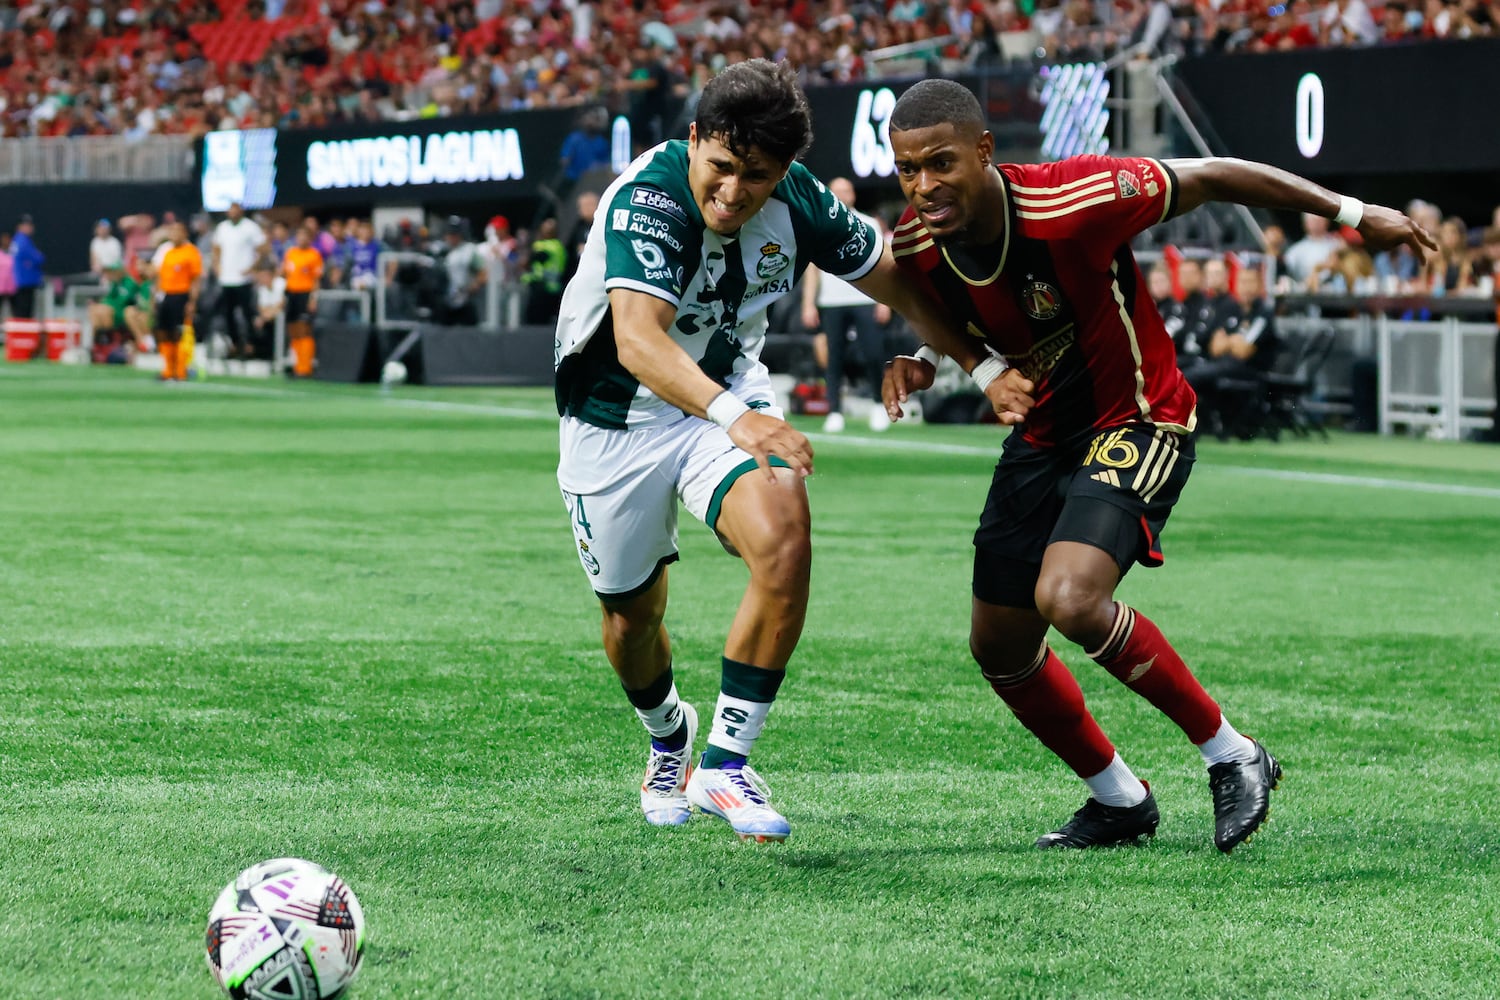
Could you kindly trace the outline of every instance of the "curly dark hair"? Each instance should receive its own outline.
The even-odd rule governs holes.
[[[702,91],[695,119],[699,137],[716,137],[737,156],[744,157],[753,147],[784,165],[806,152],[812,141],[811,113],[805,96],[796,81],[795,71],[787,62],[773,63],[764,59],[754,59],[730,66],[709,81]]]

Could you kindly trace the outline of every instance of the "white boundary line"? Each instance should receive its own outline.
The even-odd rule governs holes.
[[[1217,473],[1287,481],[1455,496],[1475,497],[1500,500],[1500,488],[1277,469],[1247,466],[1220,465],[1204,467]],[[992,449],[968,445],[825,434],[813,432],[806,435],[811,441],[887,451],[905,451],[998,459],[999,445]],[[373,400],[381,405],[437,412],[448,412],[522,419],[555,420],[555,412],[548,410],[534,410],[475,403],[465,403],[418,399],[379,395]],[[268,387],[246,386],[224,383],[206,382],[194,384],[193,389],[236,394],[288,398],[369,402],[369,398],[350,395],[318,395]]]

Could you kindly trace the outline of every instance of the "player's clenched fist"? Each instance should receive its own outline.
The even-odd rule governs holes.
[[[1033,396],[1034,384],[1014,368],[1009,368],[986,387],[985,393],[1001,425],[1015,425],[1024,422],[1029,412],[1035,404]]]

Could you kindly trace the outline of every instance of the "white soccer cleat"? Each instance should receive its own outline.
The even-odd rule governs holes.
[[[789,821],[769,805],[770,792],[762,778],[747,765],[736,768],[696,768],[689,780],[686,793],[693,806],[729,822],[734,832],[744,841],[764,842],[785,840],[790,834]]]
[[[683,748],[676,751],[661,751],[652,745],[645,776],[641,788],[641,805],[647,822],[656,826],[675,826],[685,824],[691,818],[691,807],[685,792],[693,767],[693,745],[698,725],[697,712],[690,703],[682,702],[680,706],[687,725],[687,739]]]
[[[842,413],[835,411],[828,414],[826,418],[822,429],[824,433],[840,433],[844,431],[845,427],[845,419]]]
[[[884,432],[890,428],[892,422],[882,404],[876,403],[869,413],[869,428],[875,432]]]

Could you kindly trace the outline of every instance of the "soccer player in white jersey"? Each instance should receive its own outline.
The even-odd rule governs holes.
[[[561,422],[559,478],[580,561],[602,606],[604,649],[652,742],[640,799],[648,823],[684,824],[695,807],[726,820],[745,841],[780,841],[791,832],[787,820],[771,806],[765,784],[745,762],[763,728],[804,624],[810,574],[810,515],[803,480],[814,468],[808,439],[783,420],[760,356],[769,305],[790,291],[809,262],[902,312],[919,331],[947,321],[900,279],[884,240],[795,160],[812,140],[809,110],[790,67],[754,60],[730,67],[705,86],[688,139],[665,142],[641,155],[604,193],[576,275],[565,290],[558,325],[556,389]],[[703,756],[692,766],[698,715],[677,696],[667,629],[668,565],[677,560],[678,501],[748,565],[750,580],[726,637],[719,694]]]

